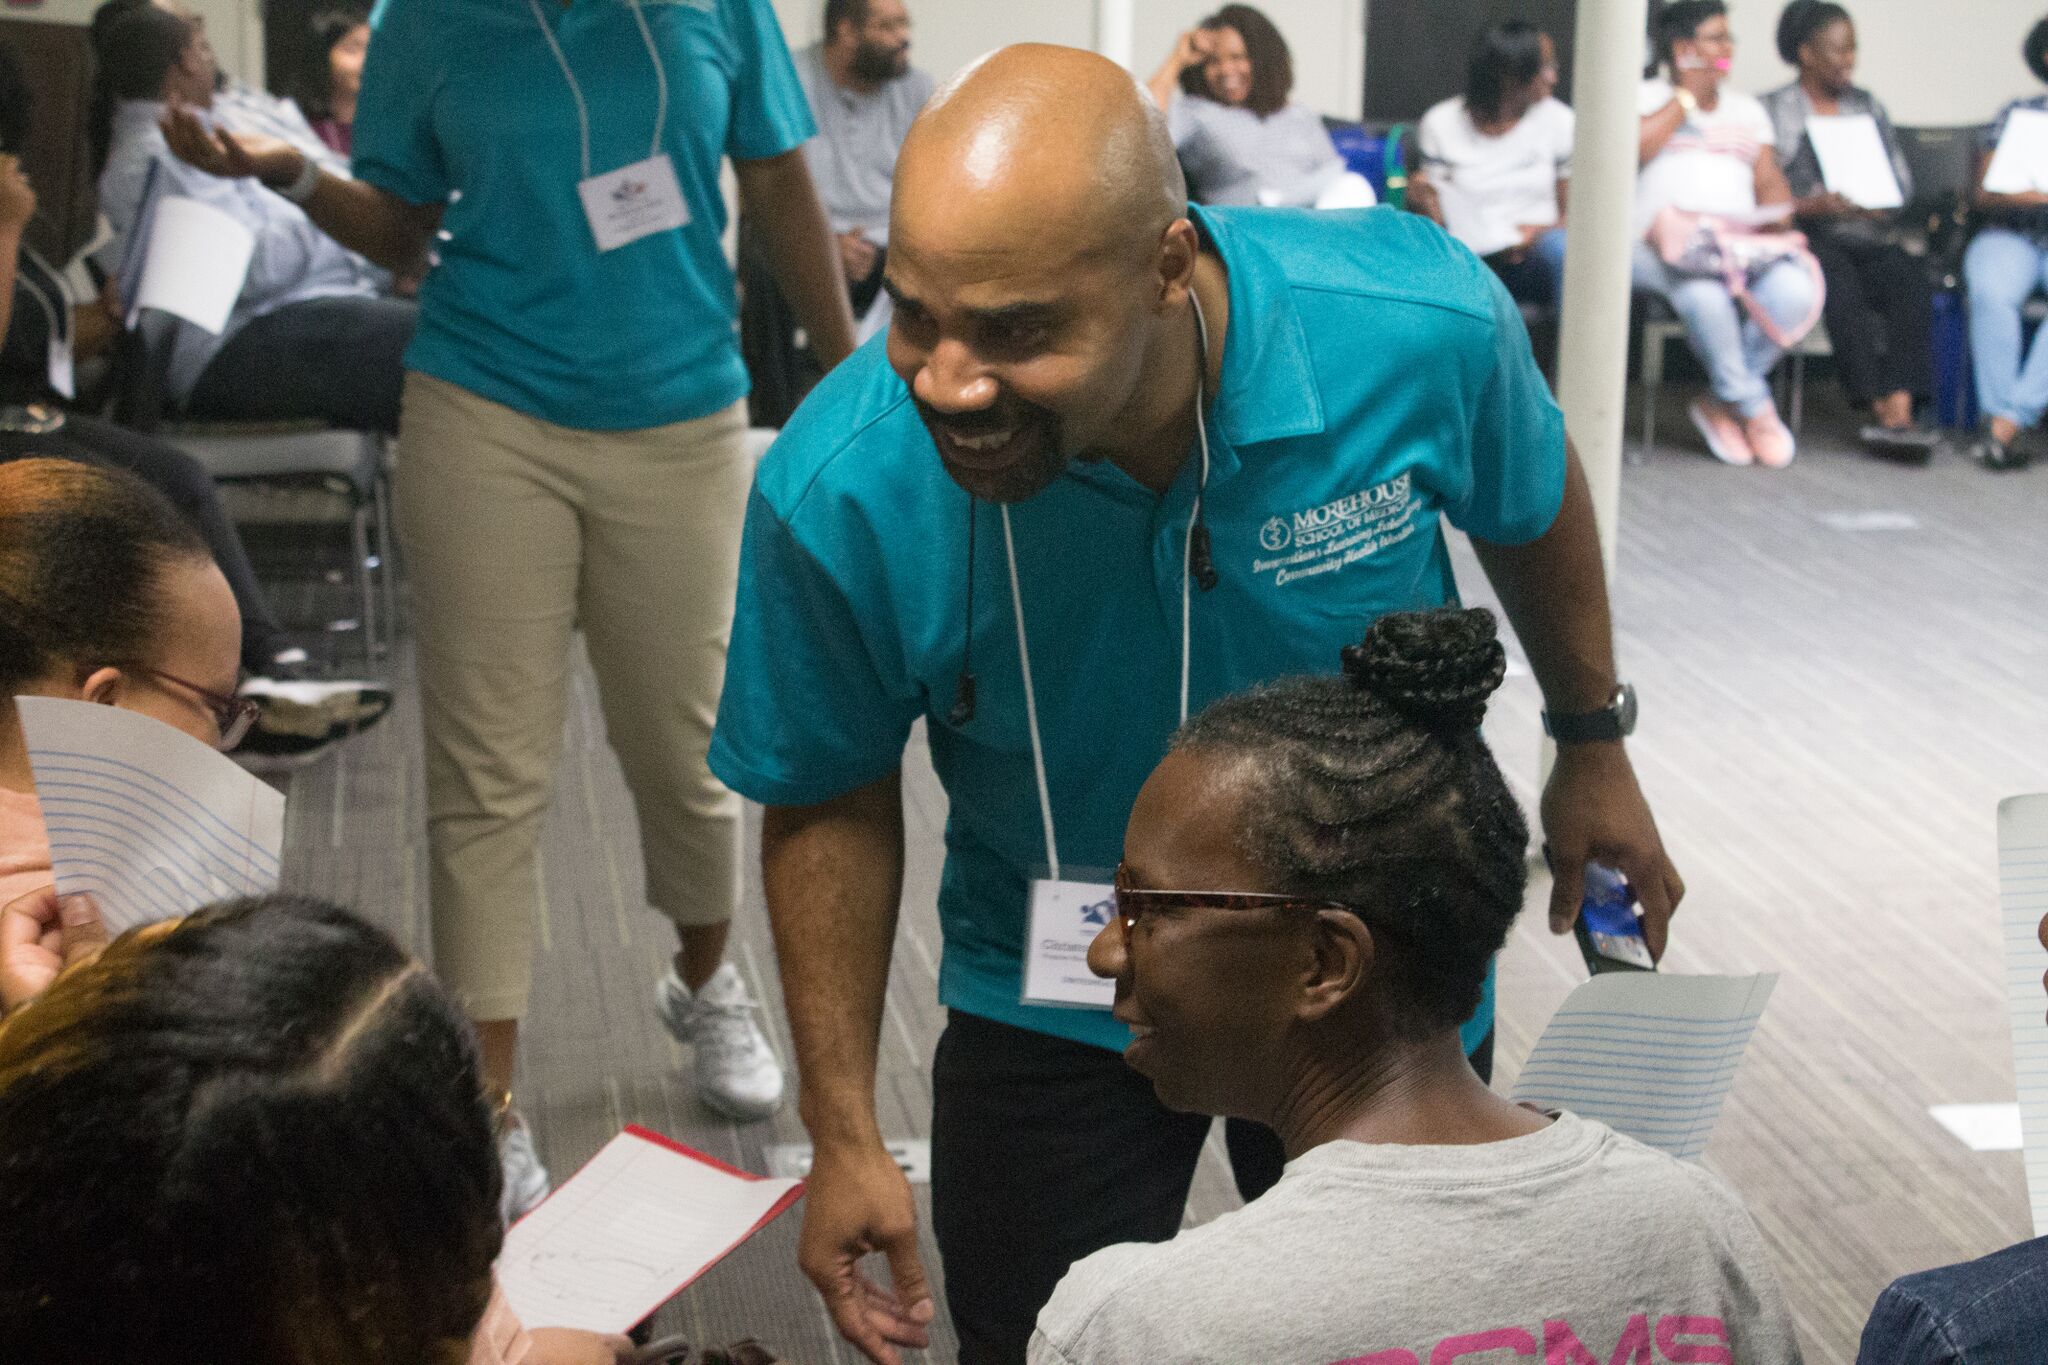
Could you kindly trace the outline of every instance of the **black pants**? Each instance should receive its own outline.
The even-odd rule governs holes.
[[[418,306],[410,300],[348,296],[293,303],[252,321],[235,333],[202,371],[187,402],[186,412],[195,418],[225,420],[320,420],[344,429],[396,435],[404,373],[403,354],[415,330]]]
[[[238,532],[223,508],[213,481],[198,462],[160,438],[135,432],[94,418],[70,415],[60,430],[44,435],[0,431],[0,461],[37,457],[51,457],[128,471],[156,489],[196,527],[228,582],[241,613],[243,665],[253,672],[262,672],[289,643],[265,599]]]
[[[932,1138],[932,1211],[949,1309],[960,1340],[960,1365],[1016,1365],[1023,1360],[1038,1312],[1073,1261],[1121,1241],[1167,1241],[1178,1232],[1210,1117],[1172,1112],[1159,1103],[1150,1083],[1112,1052],[952,1011],[935,1056]],[[1233,1119],[1226,1124],[1226,1142],[1239,1191],[1249,1201],[1279,1180],[1285,1157],[1278,1137],[1261,1125]],[[1473,1059],[1491,1065],[1491,1034]]]
[[[1842,383],[1852,401],[1864,405],[1901,390],[1923,400],[1932,395],[1932,285],[1923,262],[1892,242],[1838,233],[1821,226],[1808,236],[1822,269],[1826,288],[1824,317]]]

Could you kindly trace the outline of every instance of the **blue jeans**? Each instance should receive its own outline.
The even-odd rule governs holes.
[[[2030,352],[2023,356],[2022,310],[2034,292],[2048,287],[2048,247],[2025,235],[2001,228],[1986,228],[1970,244],[1964,256],[1964,274],[1969,296],[1969,333],[1980,408],[1987,417],[2002,417],[2024,428],[2038,423],[2048,408],[2048,348],[2038,336]]]
[[[1632,256],[1632,278],[1634,287],[1659,294],[1668,301],[1684,327],[1692,349],[1706,369],[1713,394],[1747,419],[1774,407],[1767,377],[1783,353],[1718,278],[1679,274],[1671,270],[1646,243],[1638,241]],[[1806,269],[1787,259],[1772,266],[1751,283],[1751,294],[1781,329],[1794,326],[1812,311],[1815,300],[1814,284]]]

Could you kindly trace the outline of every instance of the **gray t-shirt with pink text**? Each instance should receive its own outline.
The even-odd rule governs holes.
[[[1161,1244],[1116,1245],[1076,1263],[1042,1312],[1029,1354],[1032,1365],[1106,1365],[1110,1362],[1215,1362],[1219,1365],[1470,1365],[1526,1359],[1551,1365],[1799,1365],[1800,1352],[1761,1238],[1741,1203],[1717,1178],[1594,1123],[1565,1113],[1540,1133],[1474,1147],[1328,1143],[1291,1162],[1277,1186],[1252,1204]]]

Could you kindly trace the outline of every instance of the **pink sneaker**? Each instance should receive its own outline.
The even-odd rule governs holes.
[[[1712,397],[1701,397],[1690,404],[1688,411],[1692,421],[1703,437],[1711,454],[1724,463],[1735,466],[1748,466],[1756,460],[1742,424],[1726,404]]]
[[[1771,468],[1784,468],[1792,462],[1797,452],[1793,435],[1780,419],[1774,408],[1767,407],[1744,421],[1744,432],[1749,446],[1757,462]]]

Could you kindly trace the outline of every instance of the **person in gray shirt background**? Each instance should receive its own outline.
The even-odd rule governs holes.
[[[866,314],[879,293],[887,235],[891,188],[898,151],[911,123],[933,91],[933,78],[909,65],[910,18],[902,0],[826,0],[823,41],[794,54],[796,70],[819,133],[803,147],[810,174],[833,231],[856,317]]]
[[[1289,100],[1293,84],[1291,54],[1279,30],[1265,14],[1249,5],[1229,4],[1180,37],[1171,53],[1147,84],[1164,112],[1194,200],[1207,204],[1313,207],[1347,171],[1319,115]]]
[[[1486,969],[1523,905],[1528,828],[1478,729],[1488,698],[1505,675],[1505,655],[1489,611],[1446,609],[1381,616],[1342,656],[1343,676],[1293,677],[1218,701],[1180,730],[1133,805],[1109,919],[1088,951],[1091,970],[1116,982],[1114,1015],[1133,1030],[1125,1059],[1175,1111],[1256,1119],[1279,1133],[1290,1161],[1277,1185],[1241,1209],[1159,1244],[1117,1244],[1075,1262],[1038,1317],[1031,1365],[1099,1365],[1142,1360],[1290,1365],[1408,1365],[1484,1353],[1589,1361],[1662,1359],[1791,1365],[1801,1354],[1761,1236],[1736,1196],[1712,1175],[1585,1118],[1514,1104],[1479,1080],[1459,1045],[1458,1026],[1478,1005]]]

